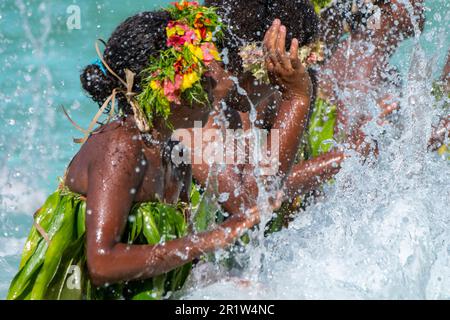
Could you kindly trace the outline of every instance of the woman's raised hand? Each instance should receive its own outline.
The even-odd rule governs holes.
[[[208,69],[208,74],[215,82],[215,86],[213,90],[213,96],[216,101],[220,101],[226,97],[232,88],[234,83],[231,79],[231,74],[224,69],[220,63],[216,61],[212,61]]]
[[[264,47],[266,59],[266,65],[272,84],[279,86],[286,98],[300,97],[309,99],[311,97],[312,87],[311,80],[307,71],[300,61],[298,53],[299,47],[299,42],[295,37],[292,41],[289,52],[286,52],[286,40],[287,28],[281,24],[280,20],[276,19],[270,28],[266,33],[264,40]]]

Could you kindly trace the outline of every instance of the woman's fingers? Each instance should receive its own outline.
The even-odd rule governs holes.
[[[275,70],[275,66],[273,62],[269,60],[269,61],[266,62],[267,72],[268,70],[269,74],[273,74]]]
[[[286,53],[286,44],[287,28],[283,25],[279,19],[275,19],[272,25],[266,33],[264,39],[264,48],[266,55],[266,66],[270,74],[286,75],[286,74],[294,71],[302,66],[298,53],[299,51],[299,43],[297,39],[293,39],[290,46],[290,53]]]
[[[274,26],[273,22],[272,24],[269,28],[265,34],[263,42],[265,50],[266,49],[267,49],[269,41],[270,38],[274,27]]]
[[[297,39],[295,38],[294,38],[291,43],[290,50],[290,61],[292,68],[297,69],[301,66],[301,62],[299,56],[299,43]]]
[[[275,64],[277,63],[276,52],[276,46],[280,25],[281,25],[280,20],[276,19],[267,33],[264,45],[264,48],[266,52],[266,64],[272,63]]]
[[[275,195],[275,197],[269,199],[270,204],[271,208],[273,211],[277,210],[281,207],[284,197],[284,192],[280,191],[278,191]]]
[[[266,47],[266,44],[268,44],[268,42],[273,31],[274,27],[274,21],[272,24],[266,32],[264,38],[263,42]]]
[[[277,34],[276,43],[274,47],[278,62],[281,62],[282,60],[282,56],[284,55],[285,51],[285,45],[286,31],[286,27],[283,25],[281,25]]]
[[[390,94],[389,94],[382,98],[383,99],[378,100],[378,105],[382,111],[379,117],[382,120],[391,114],[395,111],[399,109],[399,105],[394,96]]]
[[[291,62],[290,61],[289,57],[286,52],[286,37],[287,31],[286,27],[282,25],[280,28],[277,39],[276,50],[277,61],[284,69],[288,70],[292,70]]]
[[[264,42],[265,48],[268,52],[274,51],[277,39],[277,36],[279,32],[280,24],[280,20],[276,19],[269,30],[266,34],[266,38]]]

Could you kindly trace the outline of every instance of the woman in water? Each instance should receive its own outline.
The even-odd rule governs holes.
[[[275,69],[270,70],[272,82],[255,84],[255,79],[251,73],[244,70],[240,49],[244,44],[259,40],[264,48],[266,59],[261,63],[273,68],[273,59],[278,59],[286,50],[297,51],[297,47],[304,47],[313,43],[318,31],[318,17],[308,0],[285,0],[269,1],[264,5],[259,1],[223,0],[206,1],[205,5],[217,7],[227,26],[223,45],[226,49],[226,62],[227,72],[222,75],[223,83],[229,82],[229,90],[223,94],[225,106],[212,113],[204,129],[225,129],[222,121],[216,121],[224,115],[227,129],[242,129],[247,130],[251,128],[248,112],[250,108],[249,100],[251,100],[258,112],[256,127],[264,129],[269,128],[266,124],[270,124],[270,129],[278,129],[280,133],[279,157],[281,161],[277,174],[279,181],[284,182],[289,175],[307,123],[307,118],[311,108],[300,105],[295,101],[307,101],[314,92],[314,81],[306,92],[302,83],[309,78],[304,60],[298,67],[303,71],[300,78],[290,76],[283,79],[273,74]],[[236,165],[226,165],[221,168],[216,178],[217,193],[225,193],[230,187],[226,178],[238,172],[244,175],[244,180],[250,179],[243,189],[236,185],[234,189],[242,191],[229,193],[229,202],[247,191],[254,195],[256,186],[253,174]],[[211,168],[207,163],[197,164],[193,163],[193,180],[206,187],[211,178]],[[235,77],[238,81],[239,87],[247,93],[243,94],[229,77]],[[207,149],[209,144],[205,143],[202,148]],[[292,112],[299,107],[300,113]],[[258,18],[257,20],[249,19],[249,16]],[[269,53],[275,51],[275,56]],[[289,141],[289,146],[283,146]],[[269,178],[264,182],[268,184]]]
[[[102,106],[93,123],[97,121],[100,113],[109,110],[112,115],[117,101],[119,113],[113,120],[92,132],[87,132],[81,148],[70,164],[59,188],[35,215],[35,222],[25,246],[18,273],[11,284],[7,299],[158,299],[167,297],[182,286],[192,266],[191,262],[205,254],[231,245],[242,233],[258,224],[260,218],[256,203],[257,189],[250,189],[238,196],[221,204],[231,216],[216,229],[201,233],[191,233],[188,205],[190,198],[192,167],[186,163],[174,164],[171,155],[177,143],[171,141],[172,129],[193,128],[194,121],[206,121],[211,110],[207,105],[217,106],[228,90],[213,36],[220,37],[220,20],[214,9],[201,6],[195,2],[181,1],[166,11],[145,12],[129,18],[115,30],[107,43],[100,62],[86,67],[81,76],[82,86],[92,98]],[[284,50],[284,38],[278,33],[271,33],[269,53],[273,58],[271,67],[286,95],[279,107],[286,111],[281,113],[274,123],[294,122],[292,127],[286,127],[281,137],[281,149],[288,157],[280,160],[282,168],[288,172],[296,152],[298,139],[288,140],[300,131],[299,124],[308,112],[310,101],[310,80],[298,60],[298,41],[293,39],[290,57]],[[224,178],[227,192],[232,193],[235,185],[244,185],[250,178],[237,173]]]
[[[413,35],[414,28],[410,17],[404,5],[397,2],[374,1],[371,6],[365,1],[312,1],[317,11],[331,4],[330,8],[321,11],[320,37],[331,42],[323,44],[333,53],[329,59],[316,66],[318,83],[314,110],[310,116],[305,142],[299,153],[301,161],[295,165],[285,184],[286,199],[295,203],[296,198],[315,189],[339,172],[340,165],[345,157],[344,151],[332,150],[332,141],[336,139],[366,156],[374,149],[374,145],[366,143],[367,139],[360,128],[368,120],[365,118],[350,127],[345,106],[350,101],[340,101],[339,92],[354,90],[367,97],[369,88],[380,88],[393,79],[386,76],[392,68],[388,65],[388,60],[401,40]],[[298,1],[268,0],[264,5],[259,1],[218,0],[206,0],[207,4],[219,7],[226,23],[230,26],[230,34],[226,37],[229,62],[227,67],[234,76],[238,76],[240,86],[245,89],[256,108],[258,115],[256,125],[267,129],[271,128],[273,118],[278,111],[275,105],[277,90],[273,88],[274,83],[266,83],[259,81],[255,86],[255,79],[260,80],[265,68],[263,63],[255,64],[251,51],[262,41],[261,29],[267,28],[271,17],[279,17],[282,23],[288,31],[288,38],[294,36],[301,40],[300,45],[318,60],[323,60],[324,53],[313,51],[322,45],[314,42],[318,37],[318,21],[309,1],[297,0]],[[248,112],[249,105],[246,97],[234,91],[226,99],[228,107]],[[229,115],[230,126],[240,126],[246,129],[250,127],[249,115],[242,112],[238,115]],[[381,14],[378,18],[379,28],[369,29],[367,21],[376,11],[369,10],[373,4],[380,5]],[[339,23],[339,36],[334,29],[336,21],[347,21],[348,27],[354,41],[345,40],[336,45],[346,28]],[[383,118],[397,108],[396,102],[385,103],[381,96],[376,99],[383,108],[380,117]],[[412,3],[419,27],[424,27],[422,0]],[[371,43],[379,47],[373,55],[364,55],[362,43]],[[348,72],[344,72],[346,64],[352,69]],[[259,18],[249,20],[249,16]],[[351,63],[346,63],[349,57]],[[234,114],[231,109],[228,114]],[[346,52],[351,53],[347,58]]]

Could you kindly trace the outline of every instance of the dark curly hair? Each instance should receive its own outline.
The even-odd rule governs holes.
[[[157,11],[153,12],[143,12],[131,17],[127,19],[117,27],[106,44],[104,55],[105,62],[122,78],[125,78],[125,68],[137,73],[134,84],[133,92],[141,92],[140,84],[141,80],[140,73],[145,69],[148,64],[150,57],[158,55],[160,51],[166,49],[166,37],[165,28],[170,19],[170,15],[164,11]],[[80,77],[83,89],[88,93],[96,103],[103,104],[114,88],[121,86],[120,82],[108,72],[104,74],[98,65],[94,64],[85,67]],[[119,95],[118,100],[119,108],[126,113],[132,113],[127,103],[125,97]]]
[[[287,47],[294,37],[298,39],[301,46],[311,43],[317,38],[318,32],[319,19],[314,10],[309,0],[205,0],[206,5],[218,7],[218,11],[228,28],[226,32],[225,46],[227,51],[228,61],[228,68],[235,73],[239,73],[243,67],[239,55],[239,48],[246,42],[262,41],[265,33],[276,18],[280,19],[288,29],[287,40]]]

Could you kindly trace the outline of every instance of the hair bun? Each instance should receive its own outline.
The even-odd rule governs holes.
[[[80,76],[80,80],[82,84],[83,89],[90,95],[93,100],[102,105],[106,99],[110,96],[112,91],[116,86],[115,82],[112,78],[105,75],[98,65],[92,64],[85,67],[85,68]]]

